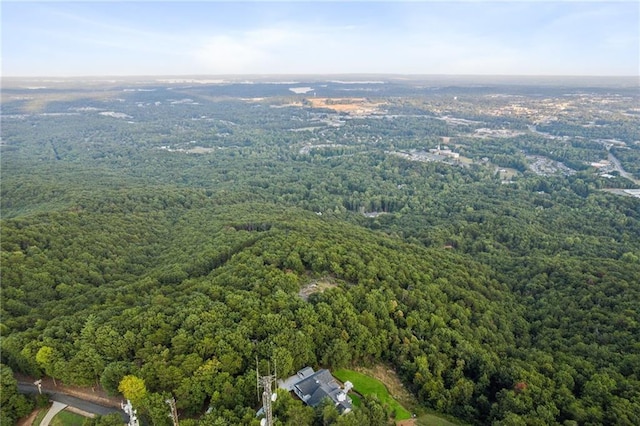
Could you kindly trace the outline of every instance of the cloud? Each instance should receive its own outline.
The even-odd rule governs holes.
[[[323,72],[312,70],[329,69],[316,61],[316,57],[326,60],[339,51],[339,43],[343,50],[348,41],[336,42],[336,34],[344,34],[344,28],[338,27],[302,27],[298,25],[286,24],[280,24],[276,27],[272,26],[249,29],[243,32],[205,37],[199,48],[193,52],[196,62],[206,67],[207,72],[214,73],[278,73]]]
[[[617,73],[613,63],[608,69],[592,59],[598,56],[598,50],[586,54],[582,49],[586,48],[571,34],[565,34],[558,27],[558,22],[582,22],[583,16],[568,16],[550,23],[546,28],[520,35],[516,29],[512,36],[502,28],[484,28],[497,23],[491,21],[467,24],[426,17],[422,27],[413,26],[409,28],[383,27],[379,22],[369,25],[338,25],[287,23],[253,28],[202,37],[192,53],[195,64],[204,68],[204,73],[218,74],[287,73],[398,73],[435,74],[581,74],[581,68],[586,67],[601,73]],[[604,42],[622,49],[633,44],[633,38],[612,36]]]
[[[208,40],[195,52],[196,60],[200,65],[205,67],[206,71],[213,74],[246,73],[258,66],[265,61],[268,56],[267,53],[259,49],[255,40],[249,40],[242,38],[239,39],[228,36],[222,35],[213,37]]]
[[[303,6],[292,3],[257,3],[236,5],[229,3],[190,3],[184,7],[177,3],[152,5],[143,2],[88,5],[60,3],[9,4],[3,16],[3,70],[37,73],[56,69],[61,74],[93,73],[126,74],[382,73],[453,74],[637,74],[639,45],[637,28],[639,11],[631,4],[548,2],[491,2],[461,1],[454,5],[442,2],[406,3],[313,2]]]

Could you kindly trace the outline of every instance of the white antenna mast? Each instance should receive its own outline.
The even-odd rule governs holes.
[[[261,421],[261,426],[273,426],[272,402],[276,402],[277,394],[272,392],[272,386],[276,381],[276,375],[269,374],[265,376],[259,376],[258,365],[256,362],[257,389],[263,388],[262,397],[263,409],[265,417]],[[270,370],[270,366],[269,364],[268,370]]]
[[[168,416],[172,419],[173,426],[178,426],[179,424],[177,411],[176,406],[175,399],[176,398],[172,397],[164,401],[171,407],[171,412]]]

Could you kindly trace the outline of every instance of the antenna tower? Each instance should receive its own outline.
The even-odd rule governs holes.
[[[259,375],[257,360],[256,361],[257,389],[263,388],[262,397],[263,409],[265,417],[261,422],[261,426],[273,426],[272,402],[275,402],[277,394],[272,392],[272,386],[276,381],[276,377],[275,370],[273,375],[269,374],[264,376]]]
[[[173,426],[179,426],[178,417],[174,396],[170,398],[165,401],[171,408],[171,414],[169,414],[169,417],[171,417],[173,424]]]
[[[129,422],[126,424],[129,426],[139,426],[139,421],[137,417],[137,411],[133,408],[131,403],[130,400],[127,400],[127,403],[121,402],[121,407],[124,412],[129,416]]]

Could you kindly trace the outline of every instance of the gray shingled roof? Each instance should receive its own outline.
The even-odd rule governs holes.
[[[323,369],[310,375],[308,370],[304,368],[302,376],[308,376],[303,378],[292,387],[297,396],[301,399],[308,405],[314,407],[321,403],[324,398],[330,398],[338,407],[340,411],[351,410],[351,402],[349,398],[339,402],[338,395],[343,392],[340,386],[328,370]]]

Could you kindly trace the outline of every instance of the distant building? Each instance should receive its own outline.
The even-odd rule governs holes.
[[[459,153],[453,152],[452,150],[445,147],[445,149],[441,149],[439,145],[438,144],[438,148],[433,149],[429,149],[429,150],[432,154],[441,156],[446,157],[454,158],[455,159],[459,158]]]
[[[316,372],[310,367],[305,367],[294,375],[285,380],[279,382],[279,387],[293,392],[306,404],[312,407],[319,405],[325,398],[329,398],[333,402],[340,413],[346,413],[352,410],[352,401],[347,394],[352,386],[350,382],[346,382],[343,390],[328,370],[322,369]]]
[[[627,194],[635,197],[640,198],[640,189],[625,189],[623,192]]]

